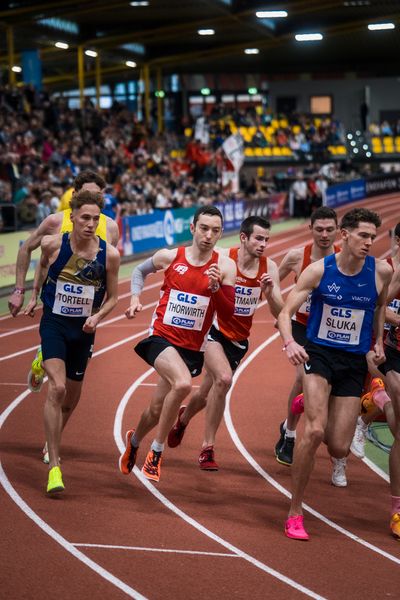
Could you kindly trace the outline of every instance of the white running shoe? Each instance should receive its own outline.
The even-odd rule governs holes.
[[[333,485],[337,487],[347,487],[347,481],[345,472],[347,459],[346,458],[338,459],[331,457],[333,465],[332,479],[331,480]]]
[[[350,449],[351,451],[356,457],[361,459],[365,457],[365,449],[366,437],[368,426],[364,422],[360,416],[358,418],[353,438]]]

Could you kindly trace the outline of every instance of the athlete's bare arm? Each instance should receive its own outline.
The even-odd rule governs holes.
[[[382,260],[376,260],[376,286],[378,293],[378,297],[374,317],[374,328],[375,342],[374,349],[375,355],[373,358],[374,363],[378,365],[385,361],[385,356],[383,344],[383,335],[386,309],[388,298],[388,291],[393,271],[387,262]]]
[[[294,365],[302,364],[308,360],[308,356],[304,348],[295,342],[292,336],[292,331],[291,318],[313,290],[317,287],[322,277],[324,269],[324,261],[320,260],[308,266],[301,274],[294,288],[289,294],[283,307],[278,317],[278,326],[289,361]]]
[[[106,216],[106,222],[107,240],[112,246],[116,248],[118,244],[119,240],[119,229],[117,224],[114,220],[109,217]]]
[[[38,297],[41,288],[46,278],[49,267],[58,255],[61,244],[62,238],[60,234],[55,235],[47,235],[43,236],[40,246],[41,246],[41,255],[38,264],[36,268],[31,297],[24,311],[24,314],[34,317],[34,311],[37,305]]]
[[[22,307],[24,300],[24,292],[25,284],[26,276],[29,266],[32,252],[40,246],[43,236],[56,234],[60,229],[63,217],[61,213],[50,215],[38,226],[24,242],[19,249],[16,264],[16,282],[15,286],[18,292],[14,291],[10,296],[8,302],[9,310],[12,316],[16,316]]]
[[[139,298],[144,285],[145,278],[152,272],[154,272],[167,269],[175,258],[177,253],[177,249],[161,249],[154,254],[151,258],[136,266],[132,273],[131,296],[131,300],[130,305],[125,312],[126,317],[130,319],[134,318],[138,312],[142,311],[142,305]]]
[[[120,263],[120,256],[118,250],[110,244],[107,244],[106,253],[106,268],[107,280],[106,299],[98,312],[87,318],[82,328],[85,333],[94,333],[99,322],[114,308],[118,301],[118,274]]]
[[[299,275],[303,259],[303,255],[304,251],[300,248],[296,248],[291,250],[286,254],[281,263],[279,267],[279,280],[281,281],[291,273],[293,273],[297,276]]]
[[[261,290],[268,302],[273,317],[277,318],[283,306],[283,300],[281,295],[279,275],[278,267],[274,261],[268,258],[268,273],[265,273],[261,276],[260,281]]]

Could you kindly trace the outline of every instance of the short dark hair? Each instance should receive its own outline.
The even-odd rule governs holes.
[[[106,183],[104,179],[97,173],[91,170],[84,170],[78,174],[74,181],[74,191],[80,191],[85,183],[95,183],[102,191],[106,187]]]
[[[400,221],[396,226],[394,230],[394,234],[396,237],[400,237]]]
[[[334,209],[327,207],[322,206],[316,209],[312,212],[311,217],[311,226],[313,226],[316,220],[323,219],[331,219],[335,221],[335,222],[337,226],[338,218],[337,220],[337,215]]]
[[[375,212],[365,208],[354,208],[345,214],[342,219],[340,225],[340,229],[355,229],[359,226],[360,222],[370,223],[374,224],[378,228],[381,224],[381,219],[379,215]]]
[[[248,239],[253,232],[256,225],[264,229],[270,229],[271,226],[269,221],[263,217],[257,216],[248,216],[241,224],[240,229],[240,233],[244,233]]]
[[[221,223],[223,227],[223,217],[221,212],[217,207],[210,205],[206,206],[202,206],[197,209],[194,215],[193,220],[193,225],[195,226],[198,220],[201,215],[217,216],[221,219]]]
[[[93,192],[86,190],[81,190],[78,192],[74,192],[71,199],[70,204],[72,210],[79,209],[86,204],[93,204],[98,206],[101,211],[104,207],[104,200],[103,195],[99,192]]]

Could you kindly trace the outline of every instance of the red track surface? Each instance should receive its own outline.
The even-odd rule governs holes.
[[[157,487],[141,479],[138,470],[128,478],[119,473],[117,463],[125,430],[137,422],[152,393],[156,377],[132,350],[135,341],[144,335],[158,291],[159,277],[149,280],[143,295],[143,304],[149,305],[136,320],[128,322],[123,316],[129,297],[129,282],[121,282],[119,306],[97,333],[96,352],[87,373],[83,397],[63,436],[62,467],[66,491],[61,498],[46,498],[47,469],[40,460],[43,440],[42,410],[47,385],[39,395],[29,394],[23,386],[33,351],[23,352],[37,345],[39,313],[33,323],[29,318],[0,319],[0,376],[1,542],[0,599],[84,598],[113,599],[129,596],[155,599],[240,598],[283,600],[304,597],[343,599],[399,597],[400,545],[388,535],[389,490],[386,482],[353,456],[348,465],[349,486],[343,490],[330,486],[331,469],[325,448],[321,448],[305,501],[315,512],[305,516],[311,539],[307,544],[286,539],[282,530],[288,506],[286,491],[290,485],[290,470],[275,462],[273,450],[294,373],[282,351],[268,309],[262,306],[256,315],[248,358],[238,373],[227,410],[227,420],[218,433],[217,458],[221,468],[217,473],[201,472],[196,463],[202,439],[204,416],[198,414],[188,429],[182,447],[166,450],[161,480]],[[389,242],[387,231],[398,222],[398,197],[391,195],[363,203],[379,211],[384,221],[373,251],[377,257],[387,253]],[[268,253],[279,262],[288,248],[302,245],[310,239],[306,225],[272,237]],[[139,452],[139,468],[150,443],[151,435]]]

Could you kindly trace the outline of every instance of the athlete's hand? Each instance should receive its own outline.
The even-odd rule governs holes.
[[[98,324],[99,320],[100,320],[97,314],[96,314],[87,318],[82,328],[85,333],[94,333]]]
[[[14,291],[9,297],[8,302],[8,306],[10,314],[14,317],[16,317],[23,305],[24,299],[24,293]]]
[[[271,294],[274,286],[274,282],[272,278],[268,273],[263,273],[265,274],[262,274],[259,280],[260,285],[262,293],[268,298]]]
[[[288,344],[286,346],[285,350],[290,363],[296,366],[306,363],[309,359],[309,357],[303,346],[299,345],[298,343],[293,340]]]
[[[378,366],[386,361],[386,358],[384,350],[383,345],[382,343],[376,343],[374,346],[374,353],[372,357],[372,360],[376,367],[377,366]]]
[[[139,296],[132,296],[130,305],[126,311],[125,310],[125,314],[128,319],[132,319],[135,318],[137,313],[141,311],[143,307],[139,300]]]
[[[209,280],[209,284],[208,288],[213,292],[217,291],[219,288],[220,282],[222,277],[221,272],[217,264],[216,263],[212,263],[209,268],[207,272],[207,273]]]
[[[37,295],[33,293],[29,301],[24,310],[23,314],[27,316],[34,317],[35,313],[35,309],[37,305]]]

